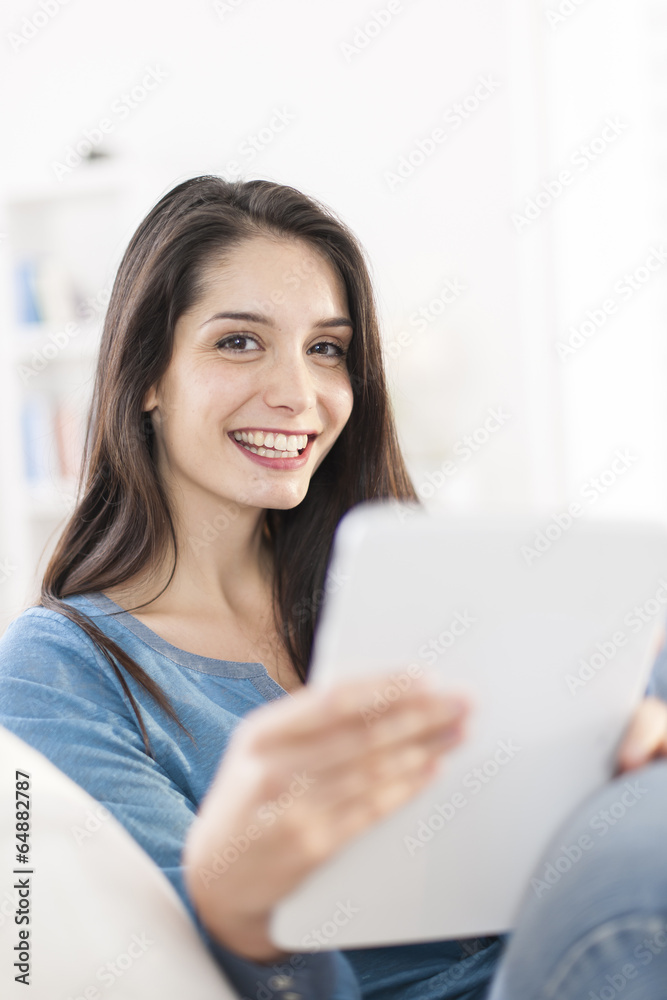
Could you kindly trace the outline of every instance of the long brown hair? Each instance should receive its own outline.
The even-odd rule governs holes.
[[[315,624],[321,604],[334,531],[342,515],[358,502],[375,498],[395,498],[419,503],[399,448],[385,379],[375,300],[364,251],[350,230],[325,205],[293,188],[264,180],[228,182],[216,176],[199,176],[183,182],[164,195],[136,230],[119,266],[104,323],[85,440],[77,502],[50,559],[41,585],[40,606],[59,612],[84,629],[113,668],[138,719],[147,752],[152,755],[144,723],[121,667],[185,730],[168,699],[157,683],[113,640],[62,598],[113,587],[158,564],[171,537],[174,553],[170,584],[178,555],[174,525],[166,495],[157,472],[152,421],[142,410],[143,397],[169,366],[176,320],[199,300],[207,267],[225,257],[247,240],[260,235],[299,238],[321,252],[344,282],[354,331],[346,360],[354,397],[351,415],[340,435],[312,477],[305,498],[291,510],[268,509],[265,528],[274,550],[274,598],[277,630],[301,680],[306,680]]]

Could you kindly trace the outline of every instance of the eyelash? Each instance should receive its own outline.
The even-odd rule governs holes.
[[[215,344],[216,348],[224,347],[228,342],[237,338],[257,341],[252,335],[246,334],[234,334],[224,337]],[[322,344],[327,344],[334,347],[339,351],[338,355],[327,355],[321,354],[320,357],[333,357],[344,358],[348,351],[335,342],[323,340],[318,342],[315,346]],[[233,353],[246,353],[245,351],[239,350],[233,350]]]

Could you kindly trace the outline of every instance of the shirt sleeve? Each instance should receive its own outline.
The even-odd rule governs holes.
[[[346,957],[339,950],[307,954],[294,954],[270,967],[244,959],[226,949],[216,942],[210,942],[209,947],[218,957],[221,965],[244,999],[264,997],[268,1000],[306,1000],[324,998],[331,1000],[361,1000],[360,988],[354,972]]]
[[[241,996],[274,998],[278,1000],[358,1000],[360,993],[352,969],[341,952],[294,954],[277,966],[253,962],[219,945],[204,928],[185,888],[181,856],[186,834],[197,812],[196,805],[157,762],[146,753],[139,725],[120,684],[103,656],[82,629],[46,608],[14,620],[0,639],[0,724],[34,747],[113,814],[171,881],[216,961]]]

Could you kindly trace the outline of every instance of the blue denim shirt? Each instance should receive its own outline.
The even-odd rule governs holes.
[[[272,966],[246,960],[212,939],[198,918],[184,885],[181,855],[187,831],[214,776],[236,725],[247,712],[277,697],[291,696],[270,677],[262,663],[219,660],[189,653],[171,645],[103,594],[93,592],[68,598],[66,602],[87,615],[136,660],[168,696],[179,718],[195,737],[196,746],[131,677],[125,676],[142,714],[156,760],[147,756],[136,717],[112,668],[85,633],[63,615],[35,605],[13,620],[0,640],[0,723],[38,750],[101,803],[117,818],[173,883],[212,954],[241,996],[258,1000],[452,1000],[483,1000],[504,944],[501,938],[430,942],[386,947],[298,953]]]

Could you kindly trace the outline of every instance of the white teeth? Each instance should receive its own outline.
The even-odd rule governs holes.
[[[287,457],[293,457],[308,445],[308,435],[286,435],[282,433],[267,432],[261,431],[250,432],[234,431],[233,435],[236,441],[246,444],[247,446],[264,447],[275,451]]]
[[[285,450],[279,451],[272,449],[267,449],[263,447],[256,448],[249,445],[244,445],[244,447],[252,452],[261,456],[272,458],[295,458],[300,456],[298,450],[290,451]]]

